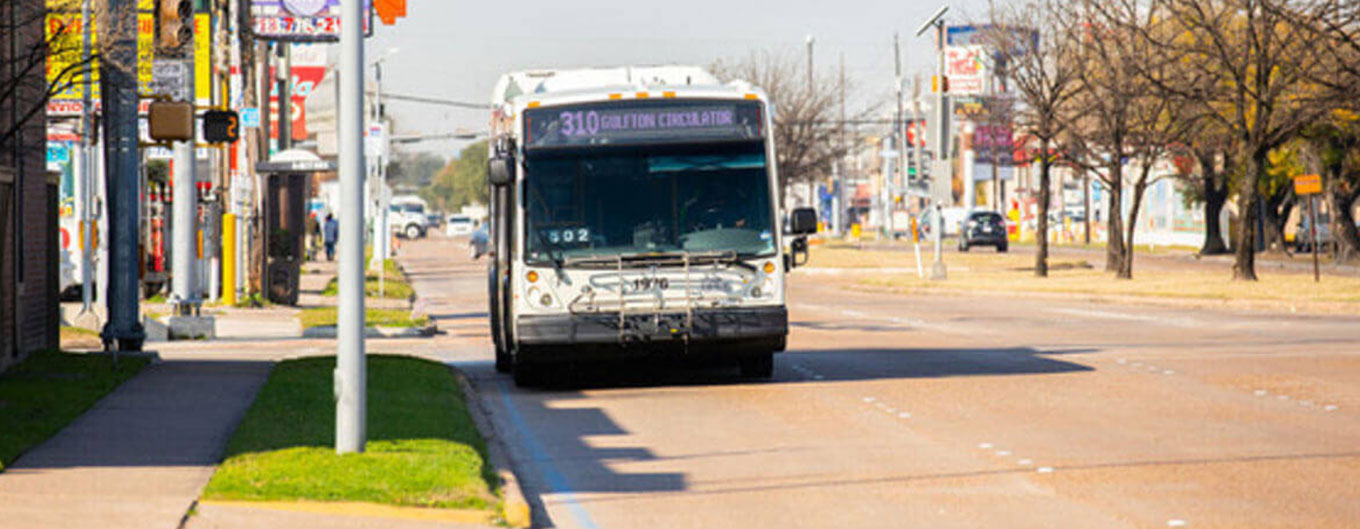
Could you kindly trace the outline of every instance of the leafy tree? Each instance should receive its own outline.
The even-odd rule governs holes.
[[[395,187],[404,187],[418,189],[429,186],[438,172],[447,165],[447,161],[444,157],[428,152],[400,152],[395,155],[388,169],[388,181]]]
[[[421,194],[433,207],[447,211],[453,211],[467,205],[488,203],[487,168],[489,156],[488,141],[482,140],[469,145],[462,150],[455,159],[449,162],[435,174],[429,185],[421,190]]]

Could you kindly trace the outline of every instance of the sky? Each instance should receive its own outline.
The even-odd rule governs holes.
[[[679,2],[632,2],[597,0],[528,0],[488,2],[449,0],[407,0],[408,16],[392,26],[378,25],[365,50],[369,61],[385,55],[383,87],[384,92],[489,104],[492,87],[502,73],[525,69],[661,64],[708,65],[719,59],[738,59],[755,52],[783,53],[805,60],[807,35],[814,37],[814,67],[819,75],[834,76],[843,55],[847,75],[859,90],[852,100],[862,104],[871,100],[890,101],[894,93],[893,32],[900,32],[905,76],[918,72],[928,77],[934,70],[934,40],[930,36],[914,37],[915,30],[942,5],[939,1],[839,0],[791,0],[756,2],[745,0],[686,0]],[[489,111],[451,108],[392,101],[387,109],[397,122],[396,134],[437,134],[459,130],[485,130]],[[986,0],[953,0],[947,22],[958,23],[986,18]],[[405,147],[451,157],[467,142],[439,141]]]

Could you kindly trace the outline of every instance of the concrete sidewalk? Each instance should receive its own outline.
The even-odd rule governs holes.
[[[21,457],[0,476],[0,528],[35,529],[85,527],[116,528],[176,528],[213,473],[227,441],[271,369],[271,361],[171,360],[153,364],[110,394],[52,438]]]

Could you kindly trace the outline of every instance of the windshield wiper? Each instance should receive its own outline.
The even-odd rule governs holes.
[[[548,242],[540,230],[532,230],[539,243],[543,246],[555,271],[559,277],[564,277],[564,273],[563,269],[564,265],[561,256],[554,252],[555,248],[552,244]]]

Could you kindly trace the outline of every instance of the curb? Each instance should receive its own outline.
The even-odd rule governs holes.
[[[512,470],[508,453],[501,437],[497,434],[488,412],[481,403],[475,390],[464,374],[456,368],[450,366],[470,411],[474,422],[485,439],[489,458],[502,484],[502,500],[501,515],[507,526],[518,529],[530,528],[532,524],[532,512],[520,486],[519,480]]]
[[[437,328],[433,324],[423,327],[403,327],[371,326],[365,328],[365,338],[424,338],[431,337],[437,334]],[[336,338],[338,333],[336,326],[327,325],[304,329],[301,338]]]
[[[354,516],[374,518],[446,522],[465,524],[482,524],[493,523],[496,513],[491,510],[459,509],[445,509],[386,505],[362,502],[281,501],[198,500],[194,506],[217,506],[347,516]]]

